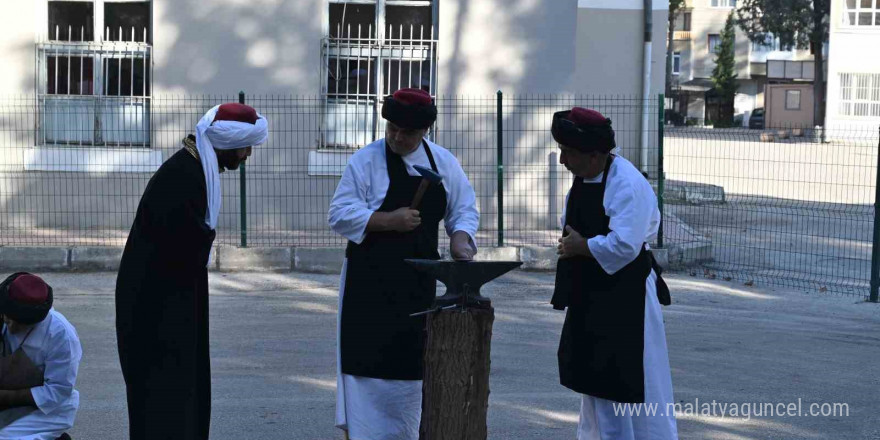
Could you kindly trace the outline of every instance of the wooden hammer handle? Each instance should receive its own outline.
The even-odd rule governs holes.
[[[430,185],[430,181],[427,179],[422,179],[422,180],[418,188],[410,206],[410,209],[417,209],[420,204],[424,194]]]

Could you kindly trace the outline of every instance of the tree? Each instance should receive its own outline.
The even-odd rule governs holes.
[[[728,127],[733,126],[734,105],[735,97],[739,86],[737,79],[735,53],[735,24],[733,11],[727,19],[719,44],[716,48],[715,66],[713,70],[711,79],[720,101],[719,118],[715,126]]]
[[[665,89],[667,95],[671,95],[672,83],[672,78],[673,54],[674,50],[673,46],[675,27],[675,23],[681,10],[685,4],[685,0],[670,0],[669,2],[668,33],[666,63]]]
[[[828,38],[830,7],[831,0],[743,0],[737,12],[737,23],[752,42],[764,42],[773,37],[778,38],[782,47],[795,47],[802,50],[812,49],[815,62],[814,91],[814,125],[823,125],[825,108],[824,104],[825,88],[823,47]]]

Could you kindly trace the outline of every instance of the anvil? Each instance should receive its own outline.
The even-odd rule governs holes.
[[[404,260],[418,270],[426,273],[443,283],[446,287],[446,293],[442,296],[435,299],[433,310],[448,308],[455,306],[479,308],[490,308],[491,300],[480,295],[480,288],[486,283],[520,266],[522,262],[498,261],[450,261],[419,259],[409,259]]]

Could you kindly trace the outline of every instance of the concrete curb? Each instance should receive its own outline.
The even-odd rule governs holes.
[[[668,203],[681,203],[695,205],[718,204],[722,204],[726,203],[725,191],[723,187],[715,185],[671,180],[666,180],[664,188],[664,200]],[[651,182],[656,192],[656,180]]]
[[[46,271],[69,270],[70,253],[70,249],[66,248],[50,247],[0,247],[0,270],[15,272],[20,271]]]
[[[211,271],[228,272],[243,271],[266,272],[285,272],[292,271],[337,274],[342,270],[345,248],[314,248],[268,247],[242,248],[231,246],[216,246],[213,251],[213,260],[209,268]],[[0,271],[116,271],[123,251],[120,247],[0,247]],[[481,248],[476,257],[476,261],[522,261],[522,270],[541,271],[554,271],[558,259],[555,247],[522,246],[518,247],[491,247]],[[712,242],[699,241],[674,245],[661,249],[651,249],[661,267],[673,270],[712,261]],[[448,249],[443,249],[440,254],[444,258],[449,258]]]
[[[708,262],[713,261],[713,246],[711,242],[692,242],[690,243],[685,243],[673,246],[666,249],[668,253],[667,255],[668,267],[673,270],[682,269],[691,266],[697,265]]]
[[[292,269],[296,271],[315,273],[340,273],[342,268],[345,256],[345,249],[335,248],[294,248],[294,259]]]
[[[242,248],[227,246],[221,246],[216,248],[216,270],[223,272],[242,271],[273,272],[278,272],[289,271],[292,269],[292,248],[276,247]]]
[[[124,247],[74,247],[70,249],[70,269],[74,271],[117,271],[119,267]]]

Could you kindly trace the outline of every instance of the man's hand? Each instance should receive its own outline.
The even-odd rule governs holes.
[[[407,207],[402,207],[390,213],[390,221],[392,230],[400,232],[406,232],[411,231],[418,227],[421,223],[420,212],[417,210],[411,209]]]
[[[575,256],[591,256],[586,239],[579,233],[570,226],[566,224],[565,231],[569,234],[559,239],[558,238],[559,243],[557,253],[562,258],[569,258]]]
[[[418,227],[421,223],[420,211],[411,209],[407,207],[403,207],[391,212],[381,212],[377,211],[373,213],[368,222],[367,227],[367,232],[378,231],[387,231],[406,232],[411,231]]]
[[[465,231],[456,231],[452,236],[450,242],[450,253],[453,259],[457,261],[471,261],[476,253],[477,251],[475,246],[472,242],[470,237]]]

